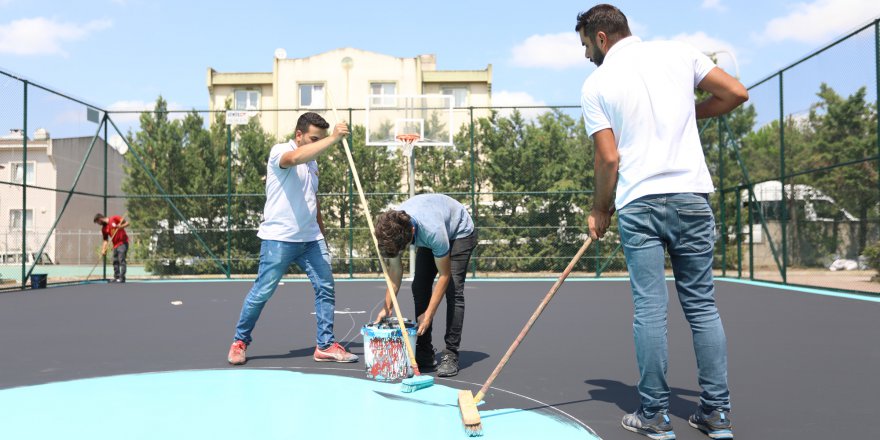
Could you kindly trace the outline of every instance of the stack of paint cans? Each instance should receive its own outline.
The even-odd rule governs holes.
[[[379,381],[394,381],[409,377],[411,369],[409,359],[396,318],[392,317],[384,319],[377,323],[368,324],[362,327],[361,332],[364,337],[364,354],[367,377]],[[414,322],[404,319],[404,325],[412,347],[415,348],[417,330]]]

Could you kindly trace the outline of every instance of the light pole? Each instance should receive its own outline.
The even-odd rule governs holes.
[[[346,90],[345,95],[346,99],[345,103],[346,107],[351,108],[349,100],[350,86],[350,71],[353,66],[353,60],[350,56],[345,56],[341,61],[341,65],[345,72]]]

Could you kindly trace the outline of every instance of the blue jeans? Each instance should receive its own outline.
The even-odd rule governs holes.
[[[251,334],[266,302],[272,297],[279,282],[285,274],[291,263],[295,262],[306,273],[315,291],[315,307],[317,323],[316,341],[319,348],[325,349],[334,342],[333,328],[335,305],[335,288],[331,268],[331,258],[325,240],[307,242],[287,242],[268,240],[262,241],[258,275],[244,302],[236,330],[235,340],[240,340],[248,344],[252,341]]]
[[[668,361],[667,328],[668,295],[664,272],[665,250],[669,253],[679,299],[692,332],[698,370],[698,382],[702,389],[700,400],[704,407],[730,409],[727,375],[727,343],[721,320],[715,304],[712,269],[715,229],[714,218],[706,196],[701,194],[682,193],[644,196],[626,205],[618,213],[619,228],[630,276],[634,307],[634,338],[640,377],[638,387],[642,408],[649,414],[668,409],[670,391],[666,379]]]

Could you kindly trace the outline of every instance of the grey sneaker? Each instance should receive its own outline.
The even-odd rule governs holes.
[[[457,356],[452,353],[444,352],[441,358],[441,361],[439,367],[437,367],[437,376],[442,377],[449,377],[457,375],[459,371],[459,367],[458,360]]]
[[[336,342],[335,342],[325,349],[316,348],[313,357],[316,362],[329,362],[350,363],[358,361],[358,356],[347,351],[346,349]]]
[[[689,425],[701,431],[713,439],[733,439],[732,426],[727,410],[721,409],[713,409],[708,412],[700,405],[696,412],[688,418]]]
[[[671,440],[676,438],[669,418],[665,410],[655,414],[651,417],[647,417],[641,408],[634,413],[624,415],[621,423],[622,427],[628,430],[645,436],[655,440]]]

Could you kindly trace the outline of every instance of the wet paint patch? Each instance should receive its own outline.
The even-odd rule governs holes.
[[[439,384],[408,395],[401,394],[399,385],[346,377],[275,370],[228,369],[141,374],[87,379],[0,390],[0,414],[4,415],[3,438],[119,439],[196,438],[257,438],[261,439],[338,438],[328,434],[339,434],[339,438],[365,438],[388,435],[390,425],[394,432],[419,433],[419,440],[465,438],[457,405],[457,390]],[[534,439],[537,432],[543,438],[565,438],[596,439],[584,427],[533,411],[502,409],[481,412],[484,439]]]

